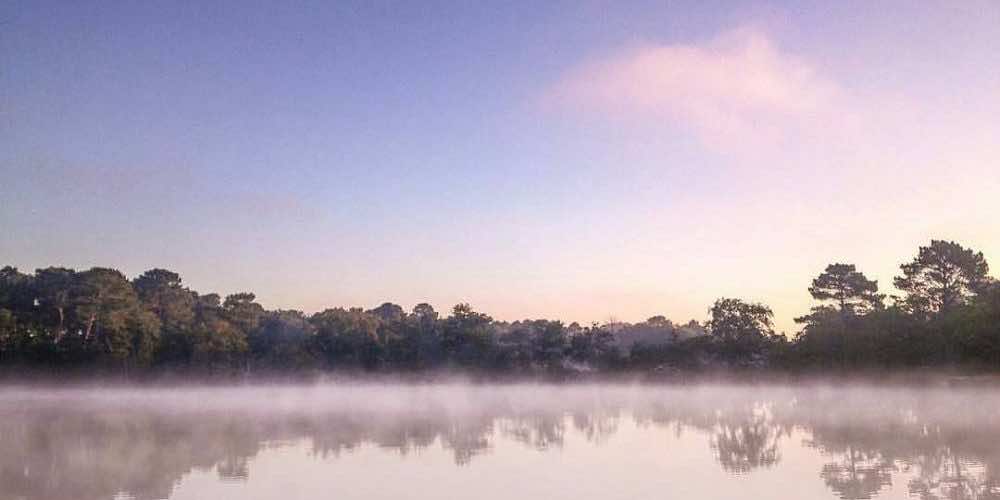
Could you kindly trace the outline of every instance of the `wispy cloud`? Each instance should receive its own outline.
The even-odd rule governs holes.
[[[772,143],[784,139],[789,132],[807,123],[817,123],[836,110],[840,91],[834,82],[823,77],[809,62],[779,49],[771,39],[762,32],[750,29],[741,29],[725,33],[706,43],[638,46],[580,64],[561,79],[547,94],[549,104],[622,118],[670,120],[691,128],[700,139],[711,146],[727,148],[740,144]]]

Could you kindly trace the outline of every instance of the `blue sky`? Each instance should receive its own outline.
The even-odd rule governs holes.
[[[116,266],[131,275],[155,266],[176,270],[198,291],[255,291],[266,306],[316,310],[329,305],[373,306],[386,299],[409,306],[425,300],[442,309],[463,300],[504,319],[541,316],[583,321],[666,315],[676,320],[701,319],[713,298],[729,294],[772,304],[784,329],[809,307],[808,281],[831,261],[850,261],[888,287],[896,267],[931,238],[954,238],[1000,259],[996,219],[1000,163],[1000,5],[992,1],[858,2],[309,2],[5,2],[0,5],[0,173],[4,179],[0,260],[27,270],[51,264]]]

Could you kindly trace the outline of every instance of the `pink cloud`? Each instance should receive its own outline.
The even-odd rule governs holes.
[[[550,90],[549,102],[560,106],[627,119],[671,120],[689,127],[707,144],[728,149],[739,144],[773,143],[784,139],[789,132],[805,124],[821,122],[835,110],[839,92],[836,84],[820,76],[808,62],[779,50],[767,36],[754,30],[738,30],[726,33],[704,44],[645,45],[618,52],[608,57],[586,62],[571,71]]]

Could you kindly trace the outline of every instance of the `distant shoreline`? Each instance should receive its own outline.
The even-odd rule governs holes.
[[[298,378],[329,374],[355,374],[433,378],[442,373],[489,380],[529,378],[561,381],[601,379],[681,380],[723,376],[739,378],[866,375],[896,377],[899,373],[944,372],[965,375],[1000,372],[1000,282],[991,277],[983,254],[951,241],[933,240],[903,266],[893,285],[906,294],[890,299],[853,264],[828,264],[807,289],[816,302],[810,313],[795,320],[803,326],[793,337],[774,331],[774,312],[766,304],[729,297],[717,298],[708,310],[709,320],[675,323],[661,314],[636,323],[611,322],[587,325],[544,319],[500,321],[462,302],[443,315],[424,302],[408,310],[389,301],[370,309],[335,307],[312,314],[294,310],[266,310],[252,293],[203,294],[185,287],[178,273],[157,267],[131,279],[115,269],[97,267],[82,271],[59,267],[42,268],[28,275],[8,265],[0,270],[0,376],[114,377],[131,380],[192,377],[229,379]]]

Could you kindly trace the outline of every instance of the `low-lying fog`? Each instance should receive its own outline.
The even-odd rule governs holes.
[[[0,499],[197,498],[303,498],[335,496],[339,498],[663,498],[1000,498],[1000,392],[990,387],[926,388],[821,385],[793,386],[739,386],[557,385],[387,384],[338,382],[305,386],[262,386],[159,388],[49,389],[10,387],[0,391]]]

